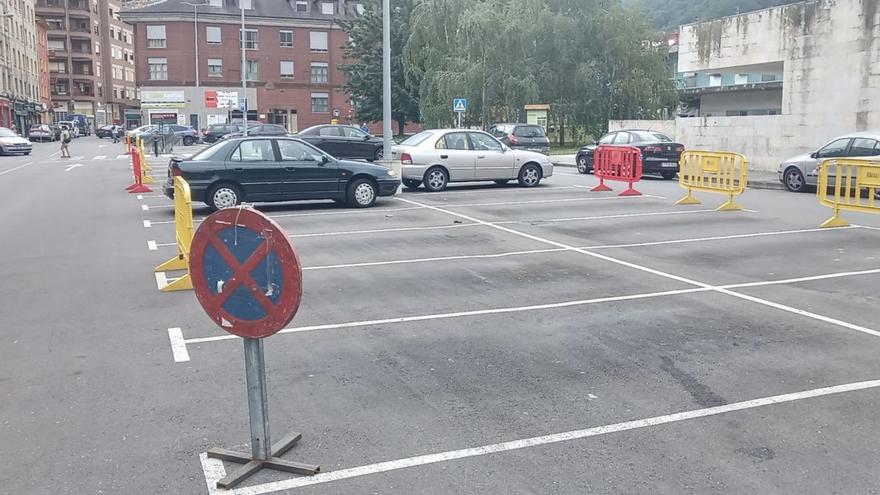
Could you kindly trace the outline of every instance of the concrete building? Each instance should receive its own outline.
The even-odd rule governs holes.
[[[341,17],[356,15],[361,4],[345,0],[206,0],[198,8],[179,0],[167,0],[125,10],[122,17],[135,26],[135,48],[142,109],[146,122],[170,122],[202,128],[242,117],[239,104],[244,98],[241,81],[240,6],[244,7],[246,19],[245,32],[248,118],[283,125],[292,131],[316,124],[327,123],[336,115],[344,119],[351,113],[349,97],[340,91],[345,77],[338,67],[343,60],[343,47],[348,38],[335,21]]]
[[[33,0],[1,0],[0,5],[0,23],[2,30],[0,37],[0,64],[2,68],[0,75],[0,126],[14,127],[20,132],[26,133],[31,124],[39,122],[42,109],[39,99],[38,55],[35,17]]]
[[[35,21],[36,23],[36,36],[38,60],[38,96],[40,104],[40,117],[39,119],[41,123],[52,123],[50,81],[49,70],[48,47],[48,24],[41,18],[37,17]]]
[[[675,121],[610,122],[609,127],[647,127],[666,130],[689,148],[735,151],[748,156],[754,169],[772,171],[787,156],[815,150],[835,136],[849,132],[880,129],[880,23],[877,0],[819,0],[798,3],[680,27],[677,65],[679,92],[683,104]]]
[[[53,109],[56,120],[65,120],[70,113],[83,114],[95,125],[99,126],[112,122],[122,123],[131,109],[137,111],[139,107],[136,96],[134,54],[132,29],[119,19],[121,3],[105,0],[37,0],[36,5],[37,14],[45,20],[48,26],[49,69]],[[139,112],[132,116],[139,121]]]

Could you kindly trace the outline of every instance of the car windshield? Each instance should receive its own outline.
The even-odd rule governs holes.
[[[0,137],[16,137],[17,135],[9,129],[5,128],[0,128]]]
[[[666,135],[660,133],[647,131],[629,131],[630,134],[634,136],[637,141],[658,142],[672,142],[672,139]]]
[[[401,145],[410,146],[418,146],[432,135],[433,133],[429,131],[424,131],[409,137],[400,143]]]
[[[535,125],[531,125],[527,126],[518,126],[515,131],[516,136],[520,137],[529,138],[545,137],[546,135],[542,127]]]

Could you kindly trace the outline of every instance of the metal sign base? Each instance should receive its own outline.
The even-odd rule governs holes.
[[[279,458],[289,450],[301,439],[302,435],[297,432],[289,433],[284,439],[271,446],[271,457],[265,460],[257,460],[246,454],[222,448],[212,448],[207,451],[207,457],[227,461],[245,464],[216,483],[218,488],[231,489],[261,469],[265,468],[303,475],[314,475],[321,471],[319,466],[289,461]]]
[[[267,468],[304,475],[315,475],[321,470],[319,466],[283,460],[279,457],[292,448],[303,436],[298,432],[290,433],[279,442],[270,446],[269,426],[264,353],[262,339],[244,338],[244,346],[247,392],[251,437],[251,455],[221,448],[212,448],[207,451],[207,457],[244,464],[245,465],[217,482],[217,487],[227,489],[232,488],[263,468]]]

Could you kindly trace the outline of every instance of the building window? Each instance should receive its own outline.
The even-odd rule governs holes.
[[[48,42],[48,48],[49,50],[53,50],[64,51],[65,49],[65,42],[62,40],[54,40],[50,39]]]
[[[148,62],[149,80],[167,80],[167,58],[149,58]]]
[[[206,26],[206,42],[209,44],[221,44],[221,27],[217,26]]]
[[[312,113],[329,113],[329,94],[325,93],[312,93],[311,96]]]
[[[258,30],[254,29],[244,29],[244,48],[247,49],[255,50],[259,48],[259,35]],[[240,49],[241,47],[241,29],[240,31]]]
[[[222,77],[222,59],[208,59],[208,77]]]
[[[296,12],[301,13],[307,13],[309,10],[309,3],[306,1],[305,1],[300,0],[296,1]]]
[[[246,80],[254,81],[259,80],[259,62],[256,60],[246,60]]]
[[[62,74],[66,73],[66,63],[62,62],[50,62],[49,65],[49,71]]]
[[[209,0],[208,4],[212,7],[223,7],[223,0]]]
[[[280,47],[293,47],[293,31],[280,31]]]
[[[147,48],[166,48],[166,34],[164,25],[147,25]]]
[[[316,63],[311,63],[311,82],[314,84],[320,84],[328,82],[328,63],[323,63],[318,62]]]
[[[310,50],[313,52],[328,52],[328,33],[321,31],[310,31]]]
[[[321,13],[325,15],[332,15],[335,13],[334,4],[335,3],[329,2],[322,2],[321,5]]]
[[[294,61],[280,61],[280,77],[286,79],[292,79],[294,76]]]

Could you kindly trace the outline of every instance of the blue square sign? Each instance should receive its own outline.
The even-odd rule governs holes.
[[[454,112],[463,113],[467,111],[467,99],[463,98],[457,98],[453,100],[453,108]]]

